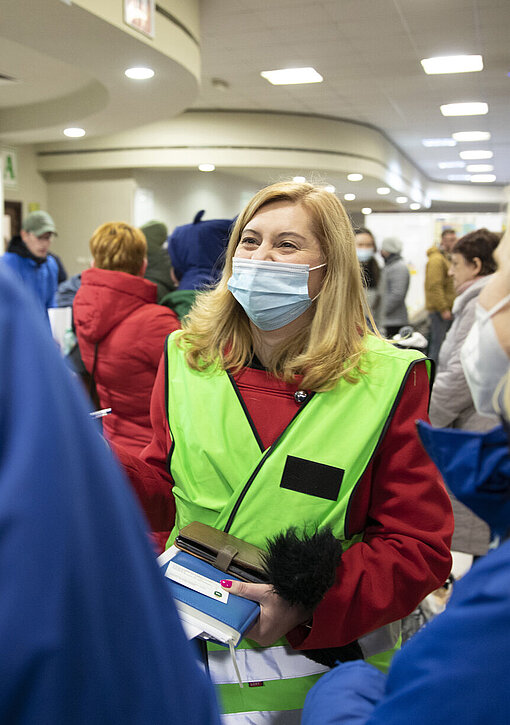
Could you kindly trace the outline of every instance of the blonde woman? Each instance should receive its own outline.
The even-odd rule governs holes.
[[[151,392],[166,336],[180,327],[177,316],[171,311],[156,304],[157,286],[144,278],[147,262],[147,243],[142,231],[124,222],[108,222],[96,229],[90,241],[93,267],[82,274],[81,285],[73,302],[73,315],[79,347],[86,368],[93,378],[101,408],[112,408],[112,414],[103,418],[103,430],[110,442],[122,445],[133,453],[138,453],[150,442],[152,435],[149,414]]]
[[[333,194],[313,185],[287,182],[260,190],[238,217],[231,235],[222,277],[216,288],[198,298],[181,334],[170,336],[154,388],[151,412],[155,438],[139,460],[120,454],[149,516],[155,512],[154,501],[172,491],[176,519],[168,522],[171,544],[179,528],[197,519],[264,548],[272,538],[270,566],[271,585],[223,581],[226,589],[261,603],[261,615],[241,645],[240,676],[251,685],[240,690],[224,663],[226,652],[211,646],[208,654],[210,675],[219,686],[222,705],[236,723],[298,722],[306,691],[337,660],[375,655],[375,663],[385,668],[398,638],[396,623],[450,574],[451,510],[446,492],[417,440],[413,420],[427,416],[429,381],[427,362],[420,353],[399,350],[366,330],[363,290],[353,231],[343,207]]]

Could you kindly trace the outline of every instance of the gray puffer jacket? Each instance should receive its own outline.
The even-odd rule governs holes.
[[[410,276],[407,265],[399,254],[393,253],[385,261],[385,265],[383,273],[383,311],[382,318],[384,327],[391,326],[403,326],[408,324],[408,315],[405,300],[409,286]]]

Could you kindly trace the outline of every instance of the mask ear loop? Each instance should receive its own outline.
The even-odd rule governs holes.
[[[327,266],[327,263],[323,263],[321,264],[316,266],[312,268],[309,268],[308,272],[310,272],[323,267]],[[319,297],[321,290],[319,290],[318,294],[312,299],[311,300],[312,303]]]
[[[506,386],[510,384],[510,376],[508,372],[501,378],[498,384],[493,395],[492,400],[492,405],[495,411],[499,416],[504,417],[504,412],[503,408],[504,406],[504,399],[508,394]],[[510,359],[509,361],[509,368],[510,366]]]
[[[508,294],[497,303],[491,309],[486,311],[487,318],[491,317],[507,305],[510,301],[510,294]]]

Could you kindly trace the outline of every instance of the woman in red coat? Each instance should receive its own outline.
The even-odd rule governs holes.
[[[156,305],[157,286],[144,278],[147,261],[147,244],[143,232],[123,222],[111,222],[102,225],[94,233],[90,241],[90,248],[93,258],[92,268],[83,273],[80,288],[73,303],[73,314],[79,346],[85,366],[94,379],[101,407],[112,408],[112,413],[103,419],[103,429],[108,440],[121,445],[136,455],[150,442],[152,435],[149,413],[151,392],[166,336],[180,327],[179,319],[170,309]]]

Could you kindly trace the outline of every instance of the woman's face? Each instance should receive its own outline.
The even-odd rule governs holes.
[[[367,233],[360,233],[355,235],[355,239],[356,247],[359,249],[375,250],[375,246],[374,241],[371,235]]]
[[[449,275],[453,277],[455,289],[459,289],[461,285],[468,281],[474,280],[478,275],[481,267],[481,263],[469,262],[461,253],[453,253],[451,256],[451,265],[449,271]]]
[[[299,264],[307,264],[312,268],[325,262],[320,243],[313,233],[308,212],[300,203],[281,202],[272,202],[262,207],[248,223],[241,233],[241,238],[234,255],[235,258]],[[308,284],[309,295],[312,299],[319,293],[325,272],[325,267],[310,272]]]

